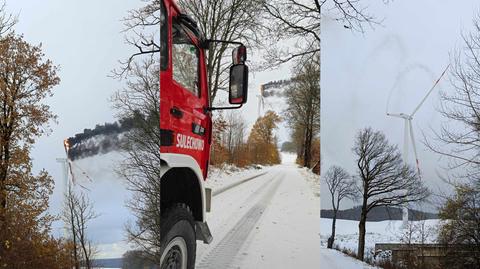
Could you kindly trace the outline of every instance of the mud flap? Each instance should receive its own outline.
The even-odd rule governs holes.
[[[205,244],[209,244],[213,239],[212,235],[211,234],[207,223],[205,222],[196,221],[195,224],[196,239],[199,240],[203,241]]]
[[[211,200],[212,192],[211,188],[205,188],[205,194],[206,208],[206,212],[210,212],[211,210]]]

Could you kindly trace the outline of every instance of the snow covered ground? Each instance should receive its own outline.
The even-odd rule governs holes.
[[[401,227],[403,221],[381,221],[379,222],[367,222],[366,227],[366,231],[365,252],[367,256],[373,256],[375,243],[399,243],[403,242],[407,239],[405,235],[407,233]],[[345,220],[341,220],[337,220],[336,227],[335,245],[341,249],[347,249],[356,253],[358,241],[358,221]],[[411,242],[414,243],[419,243],[419,228],[423,223],[425,228],[423,234],[426,235],[426,239],[423,243],[431,243],[435,241],[436,237],[435,228],[438,224],[438,220],[428,220],[424,221],[413,221],[409,223],[414,232]],[[321,228],[321,243],[322,247],[326,247],[328,238],[331,232],[331,219],[321,218],[320,222]]]
[[[374,267],[346,255],[339,251],[322,247],[320,251],[321,268],[336,269],[373,269],[379,267]]]
[[[213,197],[212,202],[212,212],[208,214],[208,221],[214,240],[210,245],[199,243],[197,249],[197,268],[318,268],[320,264],[320,238],[319,197],[315,195],[310,183],[299,168],[293,164],[294,158],[289,155],[283,155],[284,164],[268,168],[266,174],[237,186]]]
[[[259,165],[255,167],[239,168],[235,166],[229,165],[225,165],[222,167],[210,167],[209,169],[207,181],[205,183],[205,187],[210,188],[214,190],[220,189],[233,184],[244,179],[266,172],[270,170],[270,167],[265,167]]]

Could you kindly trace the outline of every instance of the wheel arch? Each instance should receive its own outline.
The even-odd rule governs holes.
[[[205,192],[203,184],[204,181],[201,170],[196,161],[191,156],[171,153],[161,153],[161,211],[176,203],[183,203],[190,207],[195,221],[206,222],[206,217]]]

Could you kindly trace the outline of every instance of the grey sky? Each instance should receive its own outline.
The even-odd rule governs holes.
[[[449,53],[462,46],[461,33],[469,31],[472,27],[472,20],[480,7],[479,1],[416,1],[391,1],[387,6],[381,1],[360,1],[369,4],[368,11],[384,22],[371,31],[367,25],[365,34],[352,32],[344,28],[342,24],[331,19],[332,15],[328,10],[322,16],[322,71],[321,75],[322,97],[322,146],[323,172],[332,164],[340,165],[354,174],[356,165],[351,151],[355,134],[359,129],[370,126],[385,133],[390,142],[398,144],[401,151],[403,147],[403,120],[386,117],[386,105],[390,95],[389,112],[411,113],[449,62]],[[436,109],[439,105],[439,91],[447,91],[451,90],[447,77],[439,86],[416,114],[413,121],[416,142],[423,178],[429,187],[436,192],[441,187],[444,191],[447,187],[437,177],[444,172],[441,167],[445,164],[445,160],[427,150],[421,142],[423,130],[427,136],[431,135],[430,127],[437,130],[442,120]],[[326,186],[322,184],[322,208],[331,208]],[[412,149],[410,146],[408,162],[414,164]],[[345,203],[343,208],[350,207],[352,203]]]

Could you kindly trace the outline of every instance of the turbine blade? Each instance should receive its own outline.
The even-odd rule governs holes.
[[[410,115],[412,117],[419,109],[423,104],[434,89],[437,85],[446,72],[450,65],[449,63],[447,66],[441,74],[440,76],[435,82],[431,88],[427,93],[424,98],[423,98],[419,104]]]
[[[404,119],[405,118],[401,115],[403,114],[388,113],[387,112],[387,116],[396,117]]]
[[[416,166],[418,173],[419,177],[421,175],[420,170],[418,157],[416,147],[414,136],[413,128],[412,125],[412,121],[410,120],[408,120],[410,131],[410,136],[412,145],[415,158],[416,162]]]

